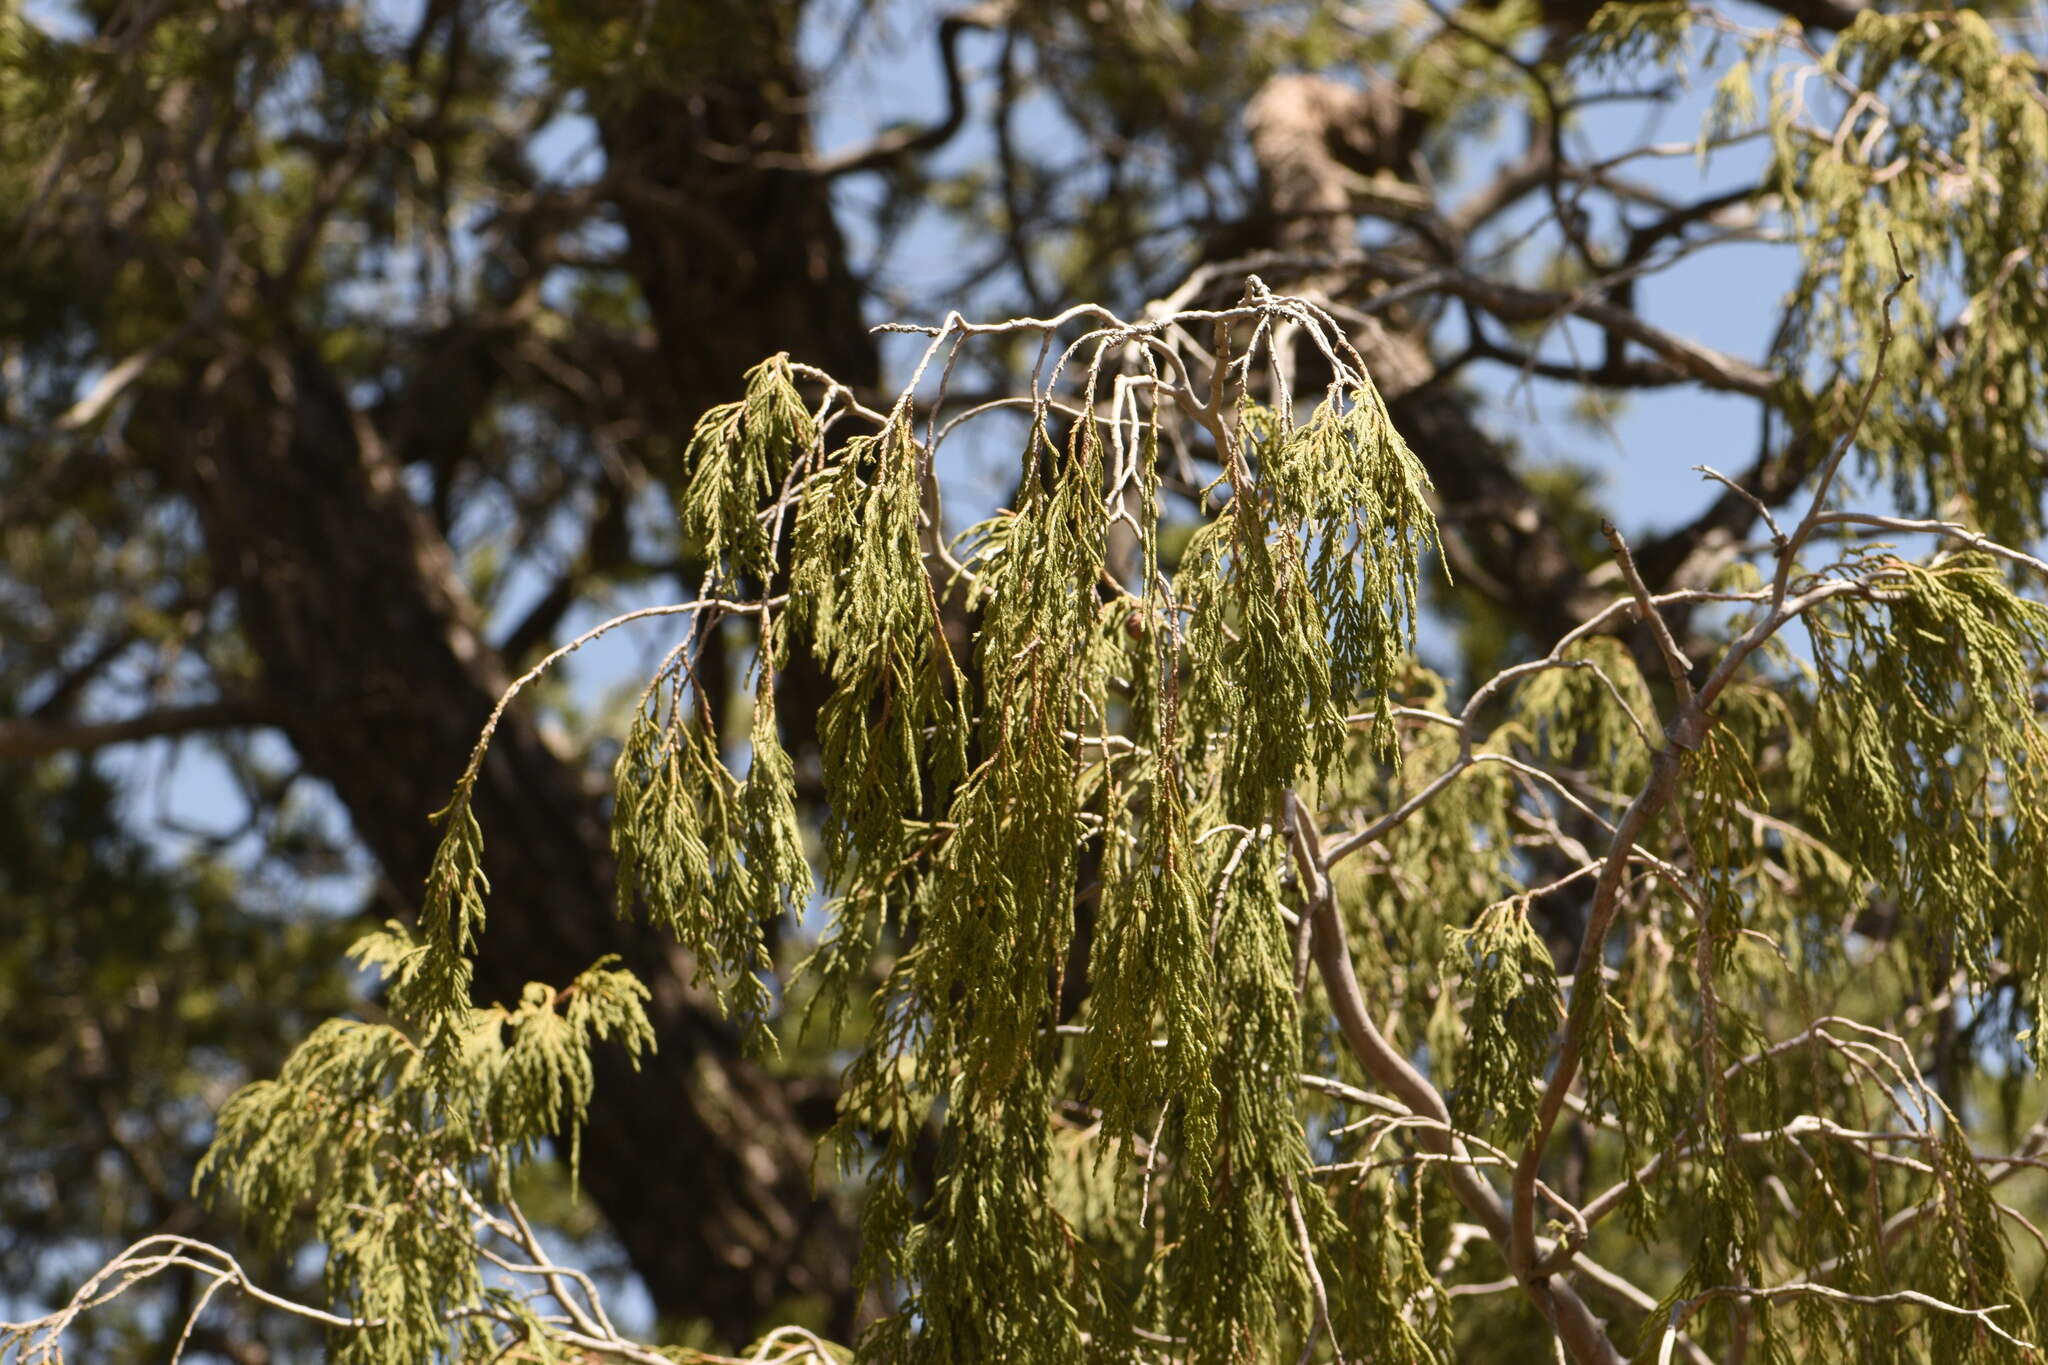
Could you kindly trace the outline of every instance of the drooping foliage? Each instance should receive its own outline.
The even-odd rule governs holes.
[[[386,1023],[338,1019],[325,1023],[297,1049],[276,1078],[245,1087],[223,1111],[213,1146],[196,1176],[199,1187],[232,1195],[255,1227],[289,1228],[309,1206],[316,1235],[327,1247],[326,1286],[338,1320],[329,1340],[334,1359],[348,1363],[427,1358],[489,1349],[493,1322],[471,1305],[510,1306],[505,1291],[486,1284],[475,1249],[481,1221],[508,1198],[513,1171],[546,1137],[571,1136],[585,1114],[594,1082],[589,1050],[597,1041],[615,1041],[636,1057],[651,1040],[642,1006],[646,988],[609,961],[597,962],[560,989],[534,982],[516,1006],[465,1009],[448,1019],[428,977],[437,953],[396,922],[356,943],[351,955],[386,975],[400,1020]],[[437,1033],[425,1036],[405,1019],[434,1021]]]
[[[2039,879],[2033,686],[2048,630],[1995,557],[1850,554],[1823,572],[1715,594],[1741,611],[1721,665],[1660,694],[1627,644],[1591,629],[1642,609],[1625,597],[1552,652],[1478,687],[1460,707],[1412,662],[1419,584],[1435,546],[1428,483],[1362,371],[1349,369],[1298,419],[1251,401],[1162,395],[1162,327],[1110,325],[1068,342],[1085,394],[1116,374],[1153,386],[1092,422],[1043,401],[1030,412],[1016,504],[946,548],[925,513],[928,451],[901,407],[829,450],[841,389],[804,408],[797,373],[778,358],[697,429],[684,514],[717,556],[688,630],[641,696],[614,772],[620,912],[646,915],[685,945],[761,1046],[772,1046],[773,924],[808,911],[813,885],[777,715],[779,670],[804,650],[825,675],[822,947],[794,979],[830,1017],[871,1020],[846,1073],[835,1147],[865,1183],[865,1274],[888,1305],[860,1346],[874,1360],[1092,1359],[1111,1349],[1225,1361],[1369,1338],[1399,1360],[1451,1359],[1460,1349],[1445,1280],[1478,1254],[1456,1218],[1512,1219],[1487,1176],[1542,1157],[1562,1065],[1584,1068],[1604,1196],[1529,1187],[1556,1211],[1526,1251],[1498,1230],[1493,1255],[1549,1260],[1674,1226],[1687,1260],[1641,1340],[1846,1340],[1836,1306],[1744,1293],[1797,1267],[1831,1266],[1826,1293],[1931,1295],[1939,1311],[1900,1329],[1989,1359],[2016,1348],[2015,1287],[1990,1185],[1953,1143],[1953,1109],[1882,1029],[1816,1014],[1855,950],[1811,916],[1883,887],[1922,944],[1976,988],[2012,987],[2031,1012],[2039,950],[2026,892]],[[418,942],[393,931],[366,944],[407,1027],[333,1024],[228,1113],[211,1169],[261,1215],[315,1194],[336,1300],[395,1328],[342,1335],[354,1359],[440,1348],[443,1305],[488,1297],[459,1243],[462,1200],[499,1189],[520,1153],[582,1112],[596,1037],[641,1038],[633,985],[600,965],[557,999],[537,985],[515,1010],[470,1006],[463,963],[483,925],[479,832],[456,793]],[[721,618],[754,624],[756,689],[743,768],[721,742],[691,662]],[[1216,438],[1216,482],[1170,495],[1158,477],[1161,430],[1185,418]],[[1836,1114],[1844,1091],[1891,1110],[1914,1154],[1880,1164]],[[1321,335],[1326,319],[1255,284],[1229,319],[1254,332],[1285,316]],[[428,1201],[375,1215],[378,1182],[431,1157],[443,1174]],[[1959,1259],[1891,1249],[1901,1207],[1947,1231]],[[1627,934],[1571,943],[1541,907],[1568,898]],[[1161,530],[1175,503],[1216,511],[1172,555]],[[1762,646],[1795,618],[1811,632],[1811,666]],[[864,1003],[851,999],[884,939],[902,945]],[[1386,1012],[1427,1022],[1400,1043],[1372,1041]],[[1361,829],[1327,839],[1297,809]],[[948,600],[972,622],[964,643],[947,632]],[[1736,680],[1744,667],[1779,671],[1774,688]],[[786,592],[771,550],[792,535]],[[1759,1179],[1796,1218],[1758,1207]]]
[[[695,598],[617,618],[684,623],[627,713],[607,796],[617,915],[675,941],[699,990],[764,1059],[806,1025],[843,1069],[817,1178],[859,1188],[864,1319],[850,1349],[869,1361],[1328,1360],[1701,1359],[2019,1360],[2040,1356],[2039,1037],[2044,944],[2044,565],[2014,542],[2040,529],[2038,292],[2045,130],[2039,71],[1974,13],[1859,16],[1822,53],[1804,35],[1660,3],[1603,10],[1586,49],[1553,46],[1526,5],[1454,17],[1417,50],[1416,108],[1457,106],[1440,49],[1474,53],[1473,117],[1536,85],[1534,150],[1561,156],[1564,86],[1589,64],[1717,35],[1744,55],[1718,87],[1700,150],[1754,137],[1802,271],[1766,369],[1662,337],[1620,302],[1645,259],[1566,239],[1547,292],[1393,252],[1274,260],[1304,286],[1178,297],[1130,320],[1094,305],[1052,318],[900,328],[928,344],[897,397],[779,353],[664,453]],[[487,1004],[472,969],[495,914],[478,796],[502,704],[443,810],[417,931],[391,926],[358,944],[390,1017],[334,1020],[227,1108],[201,1183],[272,1234],[306,1222],[323,1248],[333,1353],[359,1363],[636,1352],[524,1223],[511,1177],[548,1140],[575,1154],[604,1048],[648,1049],[647,989],[608,958]],[[1471,308],[1466,359],[1516,357],[1476,313],[1534,333],[1591,299],[1613,344],[1600,372],[1615,389],[1701,378],[1767,405],[1766,448],[1721,520],[1636,558],[1618,531],[1565,544],[1580,590],[1540,598],[1553,631],[1510,667],[1460,673],[1431,629],[1509,543],[1536,548],[1548,508],[1485,506],[1499,489],[1409,443],[1457,366],[1413,383],[1401,348],[1437,324],[1404,311],[1437,287]],[[941,498],[963,457],[994,469],[1005,505],[954,537]],[[627,73],[620,34],[544,8],[567,65]],[[956,361],[996,372],[1037,347],[1029,374],[995,398],[949,399]],[[1402,219],[1448,259],[1463,227],[1419,210]],[[1173,7],[1135,6],[1145,42],[1175,48]],[[1344,309],[1317,301],[1347,271],[1371,283]],[[693,81],[718,31],[685,26]],[[1591,231],[1550,180],[1563,238]],[[1750,85],[1773,62],[1786,71],[1760,113]],[[1620,218],[1623,253],[1659,235]]]
[[[2008,969],[2038,980],[2042,958],[2039,882],[2048,835],[2048,812],[2039,799],[2048,754],[2035,700],[2036,677],[2048,642],[2048,608],[2015,594],[1994,559],[1961,555],[1934,569],[1886,558],[1875,568],[1868,598],[1842,598],[1814,620],[1819,689],[1810,781],[1820,830],[1863,877],[1886,888],[1914,933],[1943,961],[1981,983]]]

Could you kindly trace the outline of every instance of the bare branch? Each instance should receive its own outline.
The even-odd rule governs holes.
[[[759,166],[796,171],[826,179],[862,172],[889,168],[907,157],[936,150],[952,139],[965,124],[968,102],[958,52],[959,37],[966,31],[1002,28],[1009,21],[1010,5],[995,0],[943,15],[937,28],[947,108],[939,120],[927,126],[892,129],[866,144],[824,157],[805,157],[760,150],[731,153]]]
[[[1463,1157],[1463,1145],[1450,1136],[1450,1112],[1441,1094],[1390,1044],[1372,1020],[1357,979],[1323,855],[1311,833],[1311,816],[1299,796],[1289,791],[1286,801],[1296,871],[1310,895],[1306,912],[1314,921],[1313,947],[1320,974],[1348,1046],[1366,1071],[1414,1112],[1443,1126],[1418,1129],[1418,1140],[1435,1152]],[[1547,1279],[1524,1281],[1525,1292],[1552,1323],[1581,1365],[1619,1365],[1623,1358],[1596,1317],[1567,1285]],[[1444,1168],[1454,1193],[1513,1263],[1510,1248],[1511,1226],[1507,1208],[1485,1178],[1464,1162],[1450,1162]]]
[[[1690,676],[1692,666],[1673,637],[1668,623],[1657,609],[1622,535],[1611,521],[1603,521],[1601,528],[1620,564],[1626,581],[1635,596],[1638,617],[1651,629],[1682,706],[1691,701],[1693,692]]]
[[[114,721],[65,723],[0,719],[0,759],[24,760],[205,731],[215,731],[274,723],[277,717],[275,708],[250,700],[230,699],[164,709]]]
[[[1823,468],[1813,493],[1809,510],[1788,538],[1778,557],[1778,565],[1773,584],[1773,601],[1782,603],[1797,552],[1818,526],[1827,495],[1842,462],[1861,429],[1884,374],[1884,366],[1893,338],[1891,311],[1896,297],[1915,276],[1904,269],[1895,237],[1889,241],[1899,277],[1884,297],[1882,305],[1882,329],[1874,363],[1853,418]]]
[[[1844,1304],[1875,1305],[1909,1304],[1944,1313],[1973,1318],[1985,1329],[2010,1344],[2030,1353],[2039,1350],[2035,1345],[2011,1334],[1993,1320],[1993,1315],[2011,1308],[2004,1304],[1975,1308],[1953,1304],[1918,1291],[1904,1290],[1872,1295],[1856,1294],[1809,1282],[1757,1288],[1734,1286],[1718,1287],[1673,1303],[1668,1316],[1668,1324],[1658,1356],[1659,1365],[1668,1365],[1679,1331],[1698,1307],[1719,1297],[1747,1301],[1813,1296]]]

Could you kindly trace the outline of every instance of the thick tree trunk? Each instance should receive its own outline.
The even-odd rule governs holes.
[[[612,189],[630,240],[627,262],[654,321],[666,391],[657,410],[670,414],[679,438],[709,407],[738,397],[745,369],[782,350],[858,389],[878,383],[880,358],[862,315],[863,290],[848,266],[844,242],[831,208],[829,180],[793,166],[810,155],[809,126],[800,77],[786,51],[773,46],[775,23],[764,18],[753,49],[770,70],[755,69],[748,80],[712,82],[685,97],[653,90],[598,115]],[[806,650],[797,650],[779,681],[779,716],[793,754],[815,748],[815,717],[828,688]]]
[[[182,392],[154,396],[131,422],[131,441],[196,508],[216,578],[234,594],[259,678],[309,771],[329,782],[392,883],[406,893],[422,883],[438,835],[425,817],[441,806],[506,678],[479,635],[439,532],[401,488],[399,469],[436,453],[413,440],[433,425],[399,424],[382,433],[351,404],[310,347],[284,348],[197,367]],[[476,968],[479,995],[512,1000],[527,980],[560,982],[613,951],[650,986],[659,1053],[636,1076],[616,1053],[603,1054],[582,1156],[582,1178],[664,1314],[702,1319],[736,1343],[793,1300],[822,1304],[841,1335],[854,1326],[853,1235],[844,1211],[812,1193],[813,1135],[830,1120],[829,1087],[783,1085],[742,1055],[735,1036],[690,982],[693,964],[665,938],[614,917],[609,839],[595,788],[514,710],[499,730],[473,799],[493,892]],[[649,403],[682,437],[705,406],[737,396],[744,369],[785,349],[856,385],[873,383],[878,365],[823,179],[790,167],[809,148],[808,122],[784,13],[739,6],[750,60],[695,80],[676,71],[621,100],[594,98],[607,159],[605,185],[629,231],[628,260],[658,330],[668,390]],[[783,715],[799,745],[808,733],[821,681],[797,668],[785,681]]]
[[[308,769],[330,783],[390,879],[402,889],[421,884],[438,835],[425,817],[444,803],[503,681],[499,668],[466,619],[445,548],[399,486],[396,471],[310,350],[223,362],[136,414],[135,447],[166,452],[161,473],[195,505],[216,575],[233,593],[263,684]],[[811,1192],[812,1137],[787,1091],[747,1058],[690,980],[682,953],[650,931],[614,918],[607,831],[593,790],[515,710],[500,729],[474,796],[493,893],[478,960],[479,995],[511,1000],[527,980],[562,981],[613,951],[650,985],[659,1054],[636,1075],[612,1049],[601,1050],[597,1088],[582,1153],[582,1178],[664,1312],[707,1319],[724,1338],[743,1341],[778,1303],[801,1295],[825,1302],[843,1329],[852,1317],[850,1233],[842,1215]]]
[[[727,84],[682,97],[652,94],[598,117],[609,173],[631,245],[626,259],[652,315],[672,389],[669,397],[685,423],[713,404],[735,398],[742,369],[780,350],[823,368],[848,385],[868,386],[878,379],[878,357],[861,310],[862,291],[848,268],[843,240],[831,210],[827,180],[783,163],[809,155],[808,129],[791,72],[775,83]]]

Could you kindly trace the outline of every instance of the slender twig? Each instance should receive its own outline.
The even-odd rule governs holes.
[[[1711,466],[1699,464],[1691,467],[1696,471],[1728,488],[1733,494],[1748,503],[1770,530],[1774,546],[1781,550],[1786,539],[1769,506],[1753,492]]]
[[[1860,432],[1884,375],[1884,367],[1893,339],[1891,312],[1896,297],[1915,276],[1905,270],[1895,237],[1888,237],[1898,278],[1884,296],[1881,309],[1881,330],[1874,363],[1853,417],[1820,472],[1808,510],[1789,537],[1780,553],[1773,583],[1773,605],[1783,602],[1797,552],[1821,523],[1825,501],[1842,462]]]
[[[1851,525],[1904,534],[1927,534],[1957,541],[1971,548],[2016,563],[2048,578],[2048,562],[2019,550],[2004,545],[1966,527],[1952,522],[1891,517],[1865,513],[1834,512],[1820,514],[1813,519],[1816,526]]]
[[[464,783],[473,780],[481,766],[490,742],[512,700],[524,689],[557,663],[586,645],[622,626],[645,619],[710,612],[738,615],[756,615],[787,600],[787,594],[757,602],[749,602],[710,598],[681,603],[656,605],[621,614],[597,625],[549,653],[505,689],[486,722],[473,749],[463,777]]]
[[[1667,1316],[1667,1326],[1657,1360],[1660,1365],[1668,1365],[1679,1331],[1698,1307],[1719,1297],[1748,1301],[1798,1297],[1816,1297],[1840,1303],[1869,1306],[1909,1304],[1948,1314],[1973,1318],[1986,1330],[2029,1354],[2039,1350],[2034,1344],[2011,1334],[1994,1321],[1992,1315],[2011,1309],[2011,1305],[2002,1304],[1976,1308],[1954,1304],[1911,1289],[1878,1294],[1857,1294],[1814,1283],[1796,1283],[1769,1287],[1726,1286],[1714,1288],[1673,1303]]]
[[[1677,792],[1684,756],[1700,747],[1711,724],[1710,707],[1751,655],[1791,618],[1819,599],[1819,588],[1789,602],[1787,596],[1792,563],[1802,542],[1811,535],[1835,470],[1857,434],[1880,380],[1891,338],[1890,305],[1910,277],[1899,262],[1900,279],[1886,296],[1883,332],[1876,365],[1855,418],[1825,468],[1810,509],[1780,553],[1768,612],[1727,650],[1699,692],[1683,701],[1666,730],[1666,742],[1654,755],[1650,777],[1617,824],[1587,917],[1577,961],[1598,962],[1619,910],[1619,892],[1634,844]],[[1576,1079],[1595,992],[1575,990],[1558,1050],[1516,1169],[1511,1203],[1515,1230],[1509,1256],[1510,1265],[1528,1267],[1537,1263],[1534,1217],[1534,1192],[1539,1167],[1568,1092]]]
[[[0,759],[30,759],[63,752],[85,751],[120,744],[271,723],[278,718],[272,709],[250,700],[225,699],[152,711],[112,721],[66,723],[0,720]]]
[[[1317,1337],[1328,1336],[1336,1365],[1345,1365],[1345,1357],[1332,1320],[1327,1290],[1318,1266],[1309,1232],[1301,1208],[1298,1192],[1290,1179],[1286,1187],[1287,1208],[1307,1277],[1310,1283],[1315,1312],[1315,1321],[1299,1359],[1299,1365],[1308,1365],[1313,1360]]]
[[[1693,696],[1691,677],[1692,665],[1681,650],[1672,634],[1668,623],[1653,603],[1651,594],[1622,535],[1612,522],[1603,520],[1601,529],[1614,553],[1637,604],[1639,618],[1650,628],[1682,706],[1690,703]]]

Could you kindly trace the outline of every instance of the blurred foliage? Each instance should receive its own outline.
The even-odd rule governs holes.
[[[1785,577],[1799,592],[1841,587],[1722,691],[1700,744],[1666,745],[1677,698],[1649,633],[1619,620],[1486,692],[1621,590],[1587,446],[1676,387],[1741,395],[1765,416],[1743,494],[1792,518],[1841,444],[1839,493],[2018,545],[2042,533],[2048,130],[2041,66],[2004,4],[1922,14],[1787,0],[1765,16],[1675,3],[1358,4],[1321,0],[1015,0],[960,9],[857,1],[84,3],[43,13],[0,8],[0,641],[0,1056],[0,1279],[41,1305],[145,1232],[240,1236],[188,1198],[200,1151],[221,1132],[213,1188],[275,1236],[264,1282],[388,1324],[332,1341],[342,1358],[410,1361],[501,1345],[445,1308],[483,1303],[536,1359],[557,1348],[475,1261],[463,1193],[535,1213],[589,1257],[613,1254],[572,1188],[601,1038],[647,1043],[650,1011],[703,987],[822,1130],[821,1186],[861,1191],[866,1293],[678,1304],[666,1338],[713,1346],[712,1316],[838,1318],[874,1357],[1049,1360],[1131,1356],[1180,1340],[1197,1360],[1313,1356],[1318,1332],[1387,1360],[1529,1360],[1551,1331],[1522,1293],[1447,1294],[1514,1274],[1411,1131],[1388,1125],[1297,932],[1313,880],[1285,844],[1290,793],[1347,831],[1434,796],[1330,873],[1362,997],[1473,1141],[1513,1148],[1533,1127],[1561,1025],[1583,1039],[1584,1111],[1533,1152],[1561,1202],[1611,1197],[1584,1250],[1637,1290],[1581,1278],[1622,1349],[1654,1358],[1672,1304],[1822,1269],[1846,1293],[1917,1290],[2039,1321],[2042,1197],[1983,1152],[2036,1143],[2044,871],[2041,601],[2010,559],[1816,534]],[[273,439],[279,464],[333,448],[403,532],[437,628],[495,688],[601,607],[702,596],[745,605],[661,654],[611,702],[552,676],[524,697],[576,788],[608,792],[577,867],[618,866],[617,907],[682,945],[673,976],[638,984],[601,957],[486,1006],[470,960],[495,910],[477,769],[416,776],[452,796],[427,886],[367,886],[324,774],[248,731],[307,719],[249,626],[263,540],[202,496],[225,432]],[[871,381],[926,338],[870,339],[861,321],[1046,313],[1089,299],[1136,320],[1206,264],[1238,261],[1180,302],[1227,309],[1245,288],[1246,262],[1331,306],[1345,338],[1273,366],[1190,394],[1205,421],[1155,411],[1165,332],[1133,330],[1086,363],[1020,330],[944,354],[900,402]],[[1955,1313],[1701,1300],[1688,1328],[1709,1353],[1766,1359],[2001,1359],[2006,1343]],[[1775,569],[1762,515],[1735,493],[1638,545],[1654,591],[1701,593],[1670,612],[1695,664],[1744,637]],[[191,836],[139,809],[134,766],[53,753],[106,717],[186,708],[246,819]],[[1645,283],[1724,244],[1778,241],[1794,282],[1754,363],[1709,352]],[[1688,199],[1591,152],[1597,104],[1671,106],[1679,71],[1701,83],[1698,165],[1749,146],[1755,181]],[[1621,890],[1625,929],[1580,960],[1602,842],[1663,761],[1683,774]],[[95,1359],[147,1358],[204,1283],[180,1273],[81,1321],[75,1346]],[[821,161],[815,142],[865,129],[841,70],[873,55],[941,64],[864,156]],[[421,916],[362,940],[382,986],[338,966],[356,926],[308,909],[307,885],[338,878],[369,908]],[[243,1303],[212,1310],[198,1353],[308,1352],[311,1338]],[[1569,386],[1573,415],[1544,429],[1475,374]],[[939,372],[960,402],[1010,404],[940,453]],[[1795,1118],[1916,1135],[1884,1155]],[[1173,363],[1199,366],[1216,337],[1189,323]],[[1346,258],[1271,264],[1301,242],[1339,243]],[[1297,175],[1335,199],[1283,204]]]

